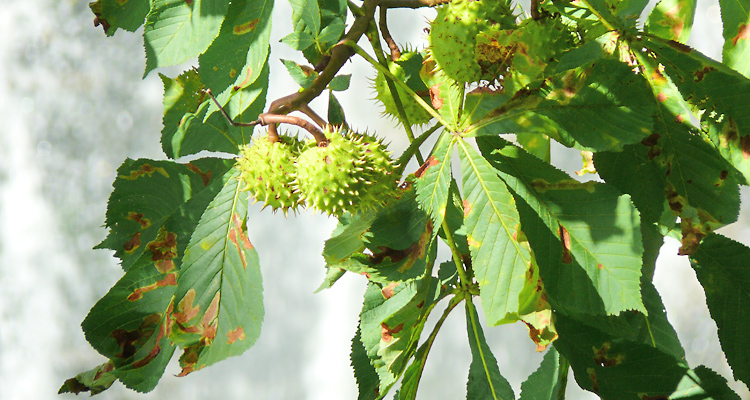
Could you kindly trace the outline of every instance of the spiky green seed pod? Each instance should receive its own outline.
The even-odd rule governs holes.
[[[481,80],[495,81],[498,77],[496,68],[488,68],[479,64],[475,57],[476,37],[480,32],[490,29],[512,29],[515,25],[515,18],[512,14],[509,2],[505,0],[454,0],[439,8],[438,13],[431,25],[429,37],[430,43],[429,51],[430,56],[447,75],[458,82],[477,82]]]
[[[426,101],[429,106],[430,98],[428,89],[420,77],[419,74],[424,58],[422,53],[414,51],[405,51],[398,60],[389,62],[389,69],[395,76]],[[398,85],[397,91],[407,117],[411,125],[421,125],[429,121],[433,117]],[[377,94],[376,99],[380,101],[384,106],[386,113],[399,119],[399,114],[384,74],[379,72],[374,82],[374,86]]]
[[[294,185],[307,205],[329,215],[340,215],[345,212],[353,213],[378,206],[396,190],[396,179],[393,175],[394,165],[381,142],[369,136],[352,133],[343,134],[338,131],[325,133],[329,140],[328,144],[311,147],[303,151],[297,160],[297,178]]]
[[[264,202],[264,207],[271,207],[273,211],[281,210],[286,215],[289,210],[295,211],[301,203],[300,195],[293,189],[292,183],[296,176],[295,160],[300,150],[301,144],[296,138],[280,135],[280,142],[270,143],[267,135],[257,135],[253,139],[251,144],[240,147],[241,154],[237,161],[237,166],[241,171],[241,179],[245,184],[244,190],[248,190],[257,202]]]

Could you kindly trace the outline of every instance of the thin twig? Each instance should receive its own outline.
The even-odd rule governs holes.
[[[249,123],[236,122],[232,120],[228,114],[213,95],[210,89],[205,89],[205,93],[209,95],[209,96],[229,123],[234,127],[251,127],[259,124],[259,121],[253,121]]]
[[[315,139],[319,144],[327,141],[327,139],[323,132],[310,122],[301,118],[292,116],[267,113],[259,115],[258,121],[264,126],[269,125],[269,130],[274,129],[276,124],[283,123],[295,125],[307,130]]]
[[[380,7],[380,11],[379,26],[382,36],[389,48],[391,53],[391,60],[394,61],[398,60],[401,56],[401,52],[393,39],[388,29],[387,24],[387,8]]]

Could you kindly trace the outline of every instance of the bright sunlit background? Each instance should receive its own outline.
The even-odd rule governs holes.
[[[3,0],[0,15],[0,399],[12,400],[73,398],[55,394],[64,380],[106,361],[86,343],[79,325],[92,305],[121,277],[122,271],[110,251],[90,250],[105,237],[104,216],[116,169],[126,157],[164,159],[160,146],[162,85],[155,71],[141,81],[145,62],[140,33],[119,32],[111,39],[92,24],[93,17],[85,1],[59,0]],[[355,330],[366,279],[348,274],[331,289],[313,295],[324,276],[323,243],[335,226],[335,220],[304,211],[289,220],[253,205],[249,217],[249,235],[261,257],[267,312],[262,334],[255,346],[243,355],[182,378],[174,377],[180,370],[173,361],[155,391],[144,395],[129,391],[118,382],[99,399],[266,399],[347,400],[356,398],[356,386],[349,365],[349,345]],[[679,243],[668,239],[660,255],[655,281],[692,366],[704,364],[722,374],[745,399],[750,397],[743,385],[734,382],[719,347],[715,324],[710,320],[701,288],[686,258],[676,256]],[[463,399],[470,358],[462,312],[455,312],[444,327],[431,354],[420,391],[419,399]],[[338,96],[354,129],[375,131],[390,141],[392,150],[399,151],[407,144],[391,120],[381,119],[379,106],[361,101],[373,96],[369,81],[375,74],[356,57],[343,71],[353,74],[352,90]],[[518,395],[521,383],[539,365],[542,355],[536,353],[523,324],[486,329],[487,338],[504,373]],[[278,59],[305,60],[277,40],[290,32],[290,9],[287,0],[277,0],[272,40],[270,100],[293,92],[297,88]],[[700,1],[691,44],[713,58],[720,59],[722,42],[718,1]],[[390,28],[398,42],[426,46],[423,31],[435,11],[395,11],[389,13]],[[750,246],[750,213],[748,209],[748,187],[743,188],[744,207],[739,222],[721,232]],[[581,168],[579,153],[556,145],[552,162],[570,173]],[[568,390],[568,399],[597,398],[571,383]],[[187,66],[158,71],[174,77]],[[325,102],[315,101],[312,107],[325,116]]]

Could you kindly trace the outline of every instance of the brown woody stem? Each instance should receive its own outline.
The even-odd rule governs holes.
[[[283,123],[295,125],[307,130],[315,139],[317,143],[327,142],[327,139],[323,132],[310,122],[301,118],[292,116],[264,113],[265,114],[260,114],[258,120],[261,125],[265,126],[269,126],[269,142],[271,137],[271,131],[276,131],[276,124]]]
[[[394,61],[398,60],[401,56],[401,52],[393,39],[388,29],[387,24],[387,8],[380,7],[380,11],[379,26],[381,34],[386,43],[390,50],[391,54],[391,60]]]

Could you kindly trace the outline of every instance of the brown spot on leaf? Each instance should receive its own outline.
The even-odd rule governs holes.
[[[254,29],[259,21],[257,18],[246,23],[237,25],[233,27],[233,33],[236,35],[243,35],[247,33],[248,33]]]
[[[244,330],[241,326],[236,329],[228,332],[227,335],[228,340],[227,341],[228,344],[232,344],[238,340],[244,340],[245,338]]]
[[[440,95],[440,84],[436,84],[429,88],[429,92],[432,105],[436,110],[439,110],[443,105],[443,100],[441,96]]]
[[[390,328],[386,323],[382,323],[381,326],[381,332],[382,340],[387,343],[391,341],[394,334],[396,334],[400,332],[403,328],[403,323],[400,324],[393,328]]]
[[[750,157],[750,136],[743,136],[740,140],[740,145],[742,153],[743,158],[747,161]]]
[[[673,40],[669,40],[667,43],[672,47],[677,50],[688,54],[693,50],[688,46],[679,42]]]
[[[641,141],[642,145],[649,147],[649,151],[648,156],[649,160],[652,160],[661,154],[661,149],[658,145],[658,141],[661,135],[654,133],[649,136]]]
[[[141,233],[142,232],[136,232],[131,239],[130,239],[124,243],[123,248],[126,252],[131,252],[139,247],[141,243],[140,239]]]
[[[612,367],[620,364],[625,356],[619,354],[613,357],[608,354],[608,352],[611,346],[611,343],[605,341],[600,348],[594,348],[594,362],[598,365],[602,367]]]
[[[197,316],[200,310],[199,306],[194,306],[193,302],[196,296],[196,290],[191,287],[177,305],[177,312],[174,313],[173,316],[174,321],[179,324],[184,324],[188,322]]]
[[[430,156],[420,168],[414,173],[416,178],[421,178],[429,168],[439,164],[440,162],[436,157],[432,156]]]
[[[604,269],[604,268],[603,264],[599,263],[598,262],[597,267],[600,270]]]
[[[594,393],[598,393],[599,388],[598,385],[598,381],[596,371],[594,368],[588,368],[587,371],[592,382],[592,389],[591,389]]]
[[[184,0],[187,5],[192,5],[193,1],[194,0]]]
[[[397,285],[398,287],[398,282],[391,282],[390,284],[382,289],[381,292],[383,296],[386,300],[390,299],[394,294],[394,290]]]
[[[700,223],[694,223],[692,219],[688,218],[682,218],[681,223],[682,238],[681,243],[682,245],[678,251],[678,255],[692,255],[698,248],[702,239],[706,237],[708,233],[701,225]]]
[[[693,79],[697,82],[699,82],[703,80],[707,74],[715,70],[715,68],[710,66],[704,66],[703,68],[695,72],[694,71],[695,78]]]
[[[572,263],[572,256],[570,250],[570,237],[568,232],[562,225],[558,223],[559,228],[558,229],[558,233],[561,241],[562,247],[562,251],[561,260],[564,264],[568,264]]]
[[[243,269],[247,267],[246,250],[253,249],[253,246],[249,240],[246,233],[243,228],[243,222],[238,213],[234,213],[232,219],[233,226],[230,229],[228,237],[235,247],[240,257]]]
[[[206,345],[210,345],[216,337],[216,333],[218,326],[218,315],[220,299],[220,292],[217,292],[211,302],[203,316],[200,324],[202,329],[201,342]]]
[[[191,163],[188,163],[187,166],[189,170],[198,174],[201,176],[202,183],[206,186],[209,184],[211,177],[211,171],[209,170],[205,173],[201,171],[198,167]]]
[[[160,321],[162,316],[159,313],[146,316],[139,327],[134,330],[130,331],[119,329],[114,330],[110,335],[116,342],[121,351],[113,357],[125,359],[132,357],[145,343],[148,339],[155,332],[156,326]]]
[[[127,298],[130,301],[134,301],[138,300],[142,298],[144,293],[157,289],[161,287],[172,286],[177,286],[176,275],[174,274],[167,274],[164,278],[150,285],[149,285],[135,289]]]
[[[245,87],[251,83],[250,79],[252,75],[252,70],[249,66],[246,73],[246,78],[239,84],[233,87],[233,90],[236,91],[240,89]]]
[[[165,273],[170,271],[175,268],[175,265],[173,259],[177,257],[177,251],[176,234],[172,232],[168,232],[163,226],[154,241],[148,243],[147,250],[151,252],[151,260],[155,262],[155,266],[159,272]]]
[[[664,92],[660,92],[659,94],[658,92],[657,99],[658,101],[663,103],[664,102],[668,99],[668,97]]]
[[[144,218],[144,214],[140,213],[133,212],[129,212],[127,217],[126,218],[127,220],[131,220],[141,225],[141,228],[144,229],[148,228],[151,224],[151,220],[147,218]]]
[[[738,29],[738,33],[732,40],[733,46],[736,46],[738,41],[741,40],[750,38],[750,25],[744,24],[740,24],[739,28]]]
[[[464,218],[466,218],[470,213],[472,209],[472,204],[467,200],[463,200],[462,205],[463,203],[464,213]]]
[[[120,175],[119,177],[123,179],[130,180],[134,180],[139,178],[145,176],[151,177],[155,171],[168,178],[169,175],[164,168],[160,167],[154,167],[148,163],[144,163],[139,169],[131,171],[130,175]]]

